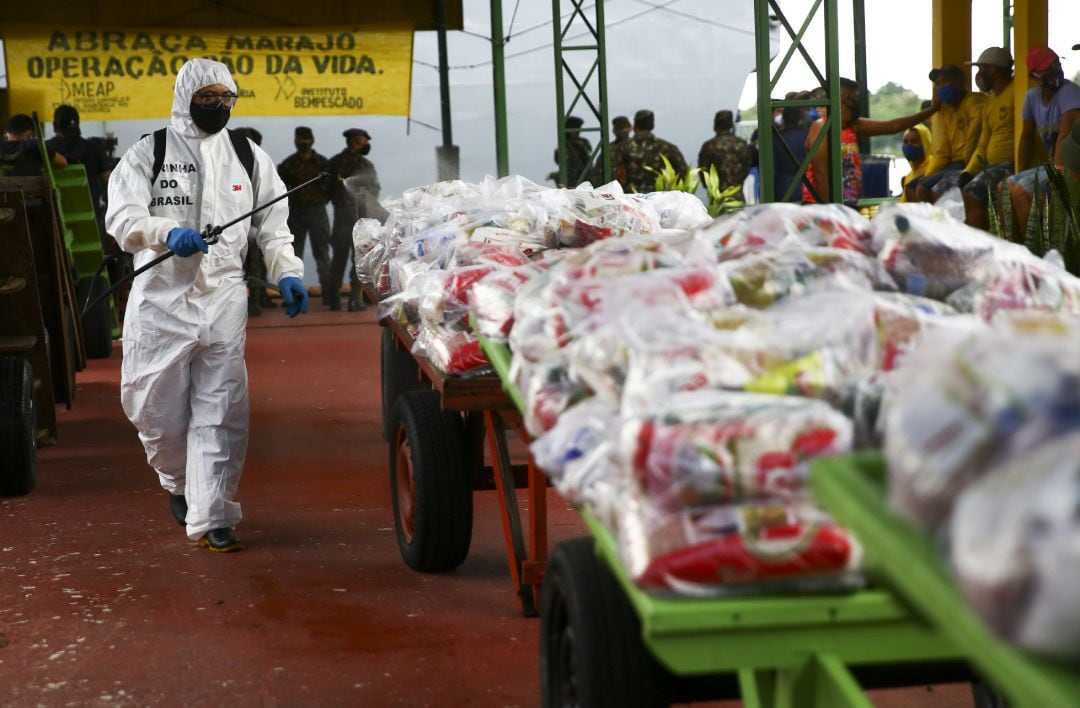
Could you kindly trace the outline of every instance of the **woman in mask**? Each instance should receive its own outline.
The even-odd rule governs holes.
[[[924,124],[920,123],[905,132],[902,143],[902,152],[909,165],[910,171],[902,180],[900,202],[908,202],[907,188],[908,184],[924,175],[929,162],[926,151],[931,144],[931,132]]]
[[[125,412],[137,429],[150,465],[168,494],[172,516],[201,547],[226,553],[241,547],[233,529],[242,517],[235,498],[248,443],[248,387],[244,356],[248,298],[242,271],[250,233],[263,253],[271,281],[278,283],[290,317],[306,311],[308,296],[302,285],[303,263],[293,252],[286,201],[280,201],[224,230],[215,244],[209,244],[199,230],[206,224],[221,225],[240,217],[286,192],[271,158],[256,145],[224,130],[237,100],[237,88],[226,66],[216,61],[194,58],[183,65],[176,79],[169,129],[144,138],[125,153],[110,180],[106,226],[123,250],[133,254],[136,269],[170,249],[177,257],[167,259],[133,282],[124,322],[121,400]]]
[[[930,107],[917,113],[889,120],[875,120],[861,116],[859,87],[853,80],[841,78],[841,173],[842,195],[831,195],[828,181],[829,163],[828,139],[823,141],[814,155],[806,176],[814,187],[813,191],[804,185],[804,202],[841,202],[854,206],[862,196],[862,174],[858,143],[858,138],[893,134],[909,129],[931,117],[939,109],[940,101],[936,99]],[[811,149],[821,131],[826,127],[827,118],[821,118],[810,126],[806,140],[807,150]]]

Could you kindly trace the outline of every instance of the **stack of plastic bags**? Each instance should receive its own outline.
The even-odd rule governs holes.
[[[1080,579],[1080,396],[1080,318],[1004,312],[989,326],[967,334],[941,333],[926,339],[899,374],[886,416],[885,449],[890,471],[890,501],[895,509],[942,540],[964,595],[997,631],[1024,648],[1065,658],[1080,657],[1080,595],[1074,591]]]
[[[547,189],[517,176],[477,183],[445,182],[406,192],[401,198],[383,204],[389,214],[384,224],[367,218],[356,222],[353,233],[357,272],[362,282],[382,295],[378,316],[391,318],[407,328],[414,339],[413,353],[425,356],[447,374],[468,374],[487,367],[467,318],[472,290],[480,287],[476,313],[481,320],[480,331],[488,336],[507,337],[512,319],[512,304],[520,287],[558,258],[563,249],[576,249],[609,239],[629,237],[654,237],[675,242],[688,238],[692,230],[711,222],[701,201],[686,193],[623,195],[615,183],[602,191]]]
[[[930,207],[885,207],[871,223],[842,206],[796,207],[781,205],[754,208],[718,222],[658,256],[611,240],[574,255],[601,265],[582,269],[571,257],[520,286],[508,339],[514,354],[513,381],[526,398],[526,424],[536,438],[531,451],[566,497],[590,510],[614,532],[624,563],[641,587],[691,594],[850,587],[859,555],[857,543],[814,506],[804,486],[805,468],[814,457],[888,442],[899,391],[923,391],[922,401],[934,400],[924,390],[959,375],[955,370],[939,379],[921,375],[915,354],[929,339],[966,337],[1006,325],[1014,331],[1060,328],[1080,283],[1054,263],[967,227]]]

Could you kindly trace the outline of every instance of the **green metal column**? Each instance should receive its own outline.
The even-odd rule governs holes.
[[[1003,32],[1003,37],[1002,46],[1012,52],[1013,17],[1012,0],[1003,0],[1003,20],[1002,24]]]
[[[583,100],[588,110],[581,133],[596,133],[597,141],[589,160],[590,165],[599,159],[604,183],[611,181],[612,173],[608,135],[609,119],[606,74],[606,45],[604,19],[604,0],[595,0],[591,21],[586,14],[586,0],[565,0],[571,9],[565,21],[562,14],[563,0],[552,0],[554,39],[554,57],[557,111],[556,110],[559,163],[559,183],[575,185],[589,178],[589,167],[580,175],[568,175],[565,120]],[[593,58],[584,79],[580,79],[567,62],[566,55],[572,52],[577,56],[593,54]],[[566,44],[568,34],[580,29],[586,38],[581,44]],[[567,107],[567,78],[573,86],[571,101]]]
[[[859,101],[861,116],[870,117],[870,93],[868,89],[868,81],[866,55],[866,31],[865,8],[864,0],[852,0],[853,10],[855,63],[855,80],[859,87],[860,95]],[[870,138],[859,136],[859,152],[864,155],[870,153]]]
[[[441,115],[442,143],[437,149],[437,165],[438,179],[441,181],[458,179],[460,170],[459,150],[453,143],[452,130],[451,98],[450,93],[447,42],[446,0],[434,0],[437,34]]]
[[[762,202],[789,199],[801,185],[813,154],[828,139],[830,173],[828,177],[831,201],[842,201],[840,152],[840,102],[837,0],[815,0],[799,29],[795,29],[781,10],[778,0],[755,0],[755,29],[757,64],[757,98],[759,125],[759,168]],[[778,140],[779,131],[771,119],[774,108],[805,107],[811,106],[827,107],[826,130],[822,131],[797,170],[795,180],[785,195],[774,195],[774,156],[777,149],[788,150],[786,144]],[[797,51],[822,87],[827,90],[827,100],[788,100],[774,99],[772,95],[779,80]],[[824,76],[817,64],[803,45],[802,40],[815,17],[823,9],[826,56]],[[791,44],[773,73],[771,64],[770,29],[773,18],[781,25],[791,40]]]
[[[493,84],[496,148],[497,173],[500,178],[509,175],[505,72],[505,41],[503,31],[502,0],[490,0],[492,59],[493,57]]]

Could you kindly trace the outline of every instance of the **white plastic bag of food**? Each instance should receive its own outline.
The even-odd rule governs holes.
[[[988,472],[985,477],[969,486],[958,498],[951,525],[951,563],[965,598],[996,632],[1022,648],[1061,659],[1080,659],[1080,495],[1080,431],[1076,431],[1033,449]]]
[[[1068,333],[1036,332],[1020,338],[1013,331],[984,328],[972,335],[944,329],[929,334],[896,372],[885,415],[885,453],[890,473],[889,496],[893,507],[927,529],[935,529],[947,519],[957,495],[988,469],[1080,425],[1080,341]]]
[[[929,205],[920,204],[908,205],[904,204],[881,210],[871,222],[875,243],[880,244],[878,256],[903,292],[940,300],[974,281],[984,261],[993,257],[999,240],[980,230],[955,221],[944,212]]]

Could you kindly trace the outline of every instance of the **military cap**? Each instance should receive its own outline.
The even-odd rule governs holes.
[[[633,124],[635,129],[648,130],[652,130],[655,123],[654,114],[651,110],[643,109],[635,113]]]
[[[62,104],[55,109],[53,120],[54,126],[57,130],[62,130],[79,126],[80,121],[79,114],[76,108],[70,105]]]
[[[565,127],[568,129],[577,129],[582,127],[584,122],[582,118],[575,116],[568,116],[565,120]]]
[[[364,137],[370,140],[372,139],[370,134],[366,130],[353,128],[355,129],[348,129],[343,132],[343,136],[347,139],[349,139],[360,136]]]
[[[297,126],[294,131],[294,136],[297,138],[308,138],[313,139],[313,133],[310,127],[302,126]]]

